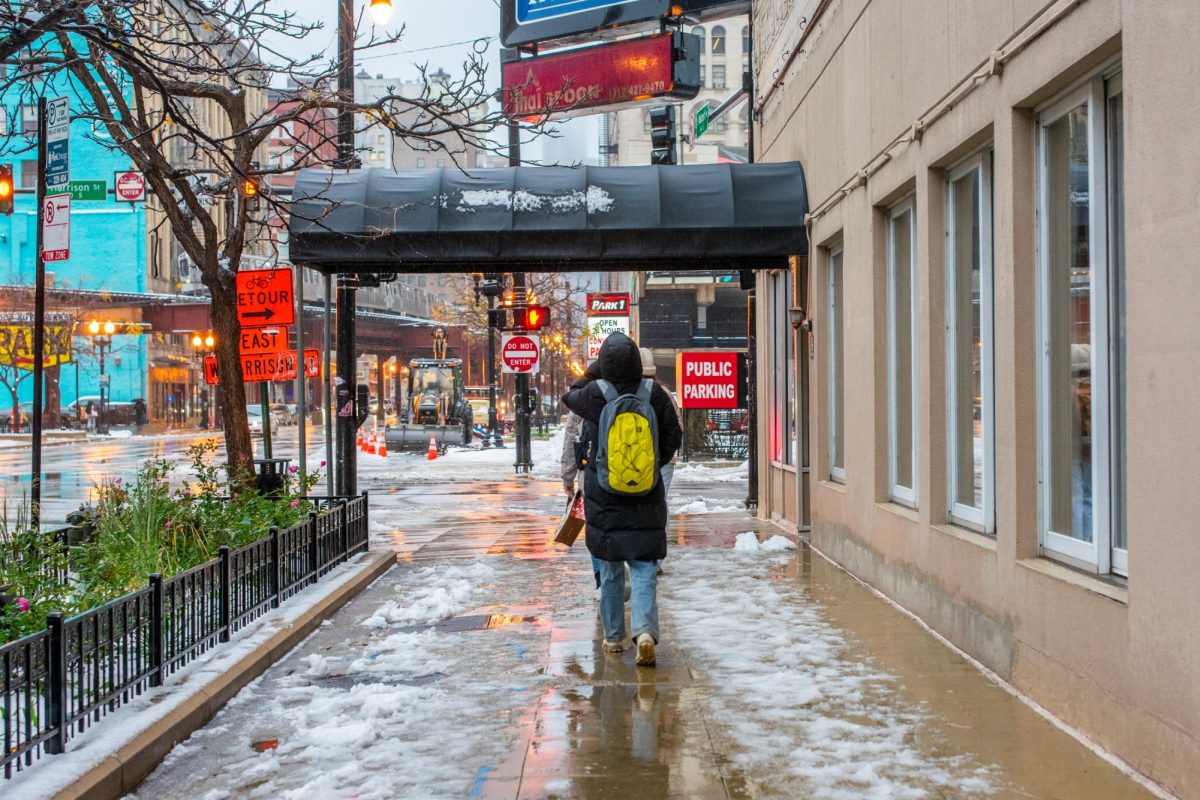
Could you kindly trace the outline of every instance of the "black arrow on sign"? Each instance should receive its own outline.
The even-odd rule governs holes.
[[[268,308],[257,312],[247,312],[242,315],[247,318],[260,317],[268,320],[276,315],[272,309]]]

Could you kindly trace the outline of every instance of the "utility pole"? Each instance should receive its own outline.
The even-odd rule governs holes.
[[[516,426],[516,453],[515,468],[517,473],[528,472],[532,469],[529,397],[530,377],[527,373],[518,373],[515,377],[514,415]],[[508,124],[508,146],[509,164],[514,170],[520,166],[521,158],[520,127],[516,121],[510,120]],[[513,306],[518,314],[527,304],[526,274],[521,271],[513,274]]]
[[[31,417],[31,430],[32,442],[30,499],[31,507],[31,526],[36,532],[40,527],[41,482],[42,472],[42,386],[44,374],[45,273],[44,250],[44,220],[47,189],[46,171],[47,165],[47,105],[44,97],[39,97],[38,108],[37,195],[35,266],[35,305],[32,337],[33,381],[33,405]],[[20,423],[19,403],[15,420]]]
[[[337,377],[334,404],[332,411],[336,415],[337,464],[337,494],[343,496],[357,495],[357,453],[355,442],[357,429],[356,398],[356,281],[353,276],[339,275],[337,283],[336,310],[337,337],[336,348]],[[338,29],[338,96],[345,106],[351,105],[354,100],[353,54],[355,29],[353,0],[339,0]],[[351,170],[358,166],[354,151],[354,119],[350,110],[344,106],[338,113],[337,125],[338,169]]]

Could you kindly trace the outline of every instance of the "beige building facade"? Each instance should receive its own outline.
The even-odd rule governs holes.
[[[758,0],[755,12],[757,161],[802,161],[808,178],[810,250],[790,272],[758,274],[760,515],[807,530],[814,547],[907,609],[1057,717],[1171,793],[1200,798],[1200,582],[1195,573],[1200,560],[1200,425],[1193,411],[1200,388],[1200,289],[1190,274],[1200,246],[1199,49],[1200,4],[1178,0]]]

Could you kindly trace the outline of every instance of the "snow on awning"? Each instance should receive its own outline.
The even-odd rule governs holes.
[[[290,227],[290,260],[329,273],[384,272],[580,271],[738,269],[786,267],[788,257],[807,252],[804,219],[809,207],[801,164],[792,163],[614,167],[524,167],[462,171],[452,167],[414,170],[302,170],[295,181]]]

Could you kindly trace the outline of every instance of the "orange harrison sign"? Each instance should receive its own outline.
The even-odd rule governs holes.
[[[297,376],[297,354],[294,349],[275,353],[241,354],[241,363],[244,382],[272,382],[294,380]],[[319,378],[321,373],[320,352],[315,349],[306,349],[304,353],[304,373],[306,378]],[[216,357],[208,356],[204,363],[206,384],[217,385],[219,381],[218,367]]]

